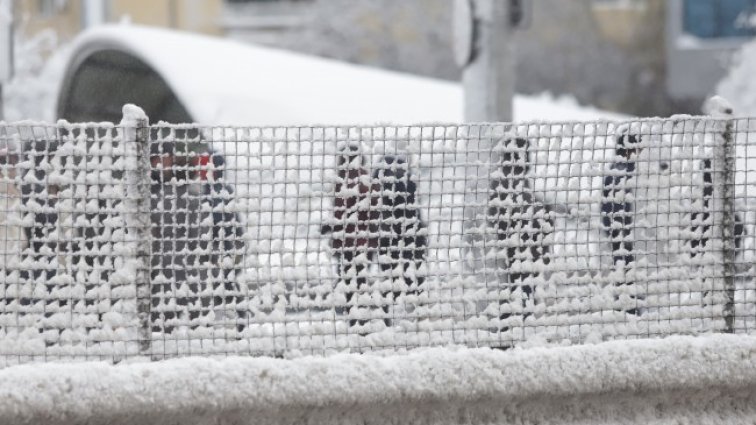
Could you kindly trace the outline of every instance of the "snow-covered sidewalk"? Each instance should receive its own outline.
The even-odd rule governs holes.
[[[622,341],[562,348],[535,348],[503,352],[486,349],[429,349],[397,356],[348,355],[290,360],[263,358],[189,358],[151,363],[138,363],[112,366],[102,363],[23,365],[0,370],[0,416],[4,424],[107,423],[111,424],[292,423],[589,423],[735,423],[756,422],[756,337],[720,335],[702,337],[673,337],[661,340]]]

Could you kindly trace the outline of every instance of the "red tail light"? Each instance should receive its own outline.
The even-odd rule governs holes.
[[[204,181],[207,180],[207,176],[210,168],[211,160],[211,156],[206,153],[199,155],[193,159],[193,165],[199,168],[199,173],[200,179]]]

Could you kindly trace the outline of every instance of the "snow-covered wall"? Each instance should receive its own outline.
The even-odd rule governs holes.
[[[501,424],[506,423],[529,424],[753,424],[756,420],[756,337],[721,335],[702,337],[674,337],[666,339],[614,342],[565,348],[496,351],[485,349],[433,349],[395,356],[348,355],[290,360],[264,358],[188,359],[111,366],[103,363],[27,365],[0,370],[0,416],[3,424],[209,424]]]

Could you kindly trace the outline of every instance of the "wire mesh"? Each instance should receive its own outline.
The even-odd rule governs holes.
[[[756,323],[756,284],[754,280],[754,175],[756,119],[688,118],[615,122],[343,127],[248,128],[187,125],[118,126],[111,124],[0,124],[0,362],[4,365],[31,361],[160,359],[188,355],[290,355],[394,351],[439,345],[508,348],[519,345],[577,344],[601,341],[716,332],[751,333]]]

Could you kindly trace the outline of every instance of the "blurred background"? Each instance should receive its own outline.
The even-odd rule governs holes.
[[[64,70],[66,46],[83,30],[106,23],[131,23],[193,32],[305,53],[358,64],[458,82],[463,68],[454,60],[454,2],[434,0],[115,0],[0,0],[11,5],[14,30],[14,77],[5,83],[5,119],[55,119],[50,103]],[[717,87],[741,56],[736,53],[756,35],[756,0],[533,0],[513,35],[517,93],[562,96],[609,111],[638,116],[664,116],[680,113],[699,113],[703,99],[717,91]]]

